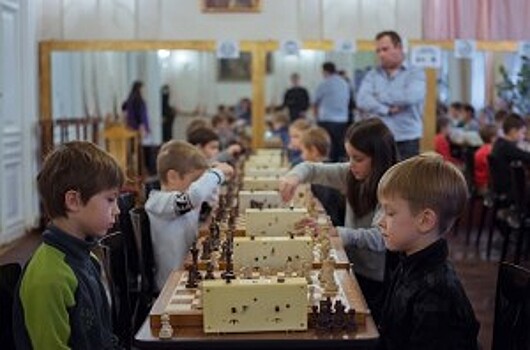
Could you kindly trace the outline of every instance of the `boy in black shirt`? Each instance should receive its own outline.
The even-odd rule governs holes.
[[[392,277],[387,290],[380,323],[381,348],[402,350],[411,349],[477,349],[477,335],[479,326],[469,301],[451,264],[447,260],[448,253],[447,242],[440,236],[449,231],[457,218],[463,211],[467,198],[466,182],[460,171],[454,166],[444,161],[440,155],[426,154],[411,158],[395,165],[384,174],[380,181],[378,189],[378,198],[385,213],[379,222],[386,246],[390,250],[405,253]]]

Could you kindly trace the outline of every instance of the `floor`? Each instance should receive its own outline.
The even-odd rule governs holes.
[[[502,239],[496,236],[494,240],[491,259],[486,258],[486,237],[482,237],[478,250],[474,245],[475,231],[471,236],[472,244],[465,245],[465,223],[456,235],[451,234],[447,237],[450,248],[450,258],[454,265],[472,304],[477,318],[481,325],[479,339],[482,349],[487,350],[491,349],[491,343],[493,322],[495,289],[496,289],[497,268]],[[34,232],[13,243],[10,247],[0,248],[0,264],[14,261],[19,263],[24,264],[40,242],[40,236],[38,232]],[[525,265],[530,265],[526,260]]]

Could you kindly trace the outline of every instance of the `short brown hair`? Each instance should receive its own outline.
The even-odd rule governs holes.
[[[193,119],[188,125],[186,129],[186,137],[188,137],[188,135],[196,129],[199,128],[204,127],[208,127],[210,123],[209,122],[207,119],[200,117]]]
[[[124,182],[124,174],[114,157],[91,142],[85,141],[73,141],[61,145],[47,156],[37,177],[37,186],[45,211],[50,218],[66,217],[67,213],[65,202],[65,194],[72,189],[79,192],[81,200],[85,204],[95,195],[103,191],[116,188],[121,188]]]
[[[314,126],[303,132],[301,139],[301,143],[305,148],[314,147],[318,151],[319,155],[323,157],[328,157],[331,145],[330,137],[327,131],[323,127]]]
[[[461,171],[449,162],[445,162],[442,156],[433,153],[425,153],[395,164],[385,173],[378,184],[378,198],[398,196],[407,201],[413,214],[417,214],[422,210],[428,208],[434,210],[439,219],[438,227],[440,233],[447,233],[465,208],[468,195],[466,181]]]
[[[484,143],[488,144],[492,142],[496,136],[498,132],[498,129],[497,125],[493,124],[487,124],[480,128],[479,133],[479,134],[481,138]]]
[[[514,129],[518,131],[519,130],[527,126],[524,120],[519,114],[515,113],[510,113],[504,120],[502,125],[503,131],[506,135],[507,134],[512,130]]]
[[[195,170],[206,170],[209,166],[207,160],[200,150],[194,146],[186,142],[177,140],[172,140],[162,145],[157,157],[157,169],[161,183],[167,183],[167,174],[169,170],[175,170],[181,177]]]
[[[397,32],[389,30],[385,31],[383,31],[378,33],[375,38],[377,40],[379,40],[386,36],[388,36],[392,42],[394,46],[402,46],[402,40],[400,36]]]
[[[202,147],[209,143],[213,141],[219,141],[220,139],[219,135],[210,127],[198,127],[193,130],[187,135],[187,141],[194,146],[198,146]]]

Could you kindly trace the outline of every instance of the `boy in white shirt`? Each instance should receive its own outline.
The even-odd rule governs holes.
[[[161,184],[161,191],[155,190],[151,192],[145,206],[150,222],[155,261],[157,268],[155,280],[158,290],[162,288],[171,271],[176,268],[181,268],[191,246],[196,239],[198,232],[200,207],[203,202],[215,202],[219,186],[228,178],[232,176],[233,168],[226,163],[218,163],[210,167],[206,158],[198,149],[187,142],[173,140],[164,144],[161,148],[157,158],[157,168]]]

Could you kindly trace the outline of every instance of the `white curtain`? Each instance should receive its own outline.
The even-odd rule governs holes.
[[[210,52],[195,51],[187,50],[175,50],[168,53],[163,52],[160,56],[161,66],[161,78],[162,84],[166,84],[170,86],[171,92],[171,102],[180,112],[192,112],[197,110],[203,114],[212,114],[216,112],[218,98],[216,87],[216,59],[214,54]]]

